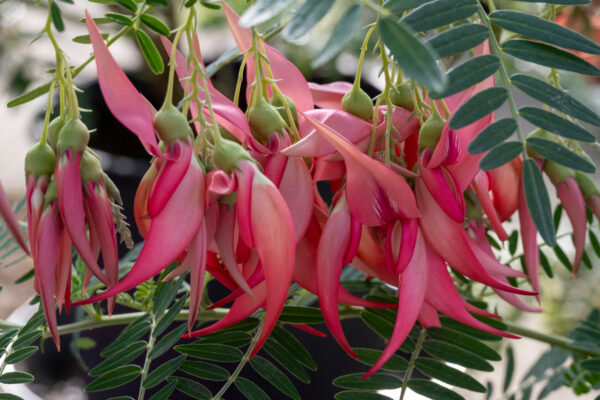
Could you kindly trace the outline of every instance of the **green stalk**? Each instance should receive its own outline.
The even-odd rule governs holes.
[[[403,379],[401,391],[400,395],[399,400],[403,400],[408,386],[408,383],[412,375],[412,373],[415,367],[416,361],[419,355],[426,337],[426,330],[422,329],[415,346],[415,350],[413,351],[405,374]]]

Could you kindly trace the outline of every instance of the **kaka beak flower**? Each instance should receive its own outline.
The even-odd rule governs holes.
[[[596,219],[600,220],[600,191],[597,187],[593,180],[586,174],[577,170],[575,173],[575,179],[585,199],[587,205],[592,212],[596,217]]]
[[[522,161],[520,157],[516,157],[510,162],[500,167],[487,172],[490,189],[493,195],[493,205],[501,221],[505,221],[512,216],[518,207],[519,199],[520,185],[515,185],[515,182],[520,181]]]
[[[489,196],[490,184],[489,177],[486,171],[479,171],[471,184],[471,187],[476,195],[483,210],[488,218],[490,224],[500,240],[504,241],[508,239],[508,235],[502,226],[501,221],[495,208],[492,200]]]
[[[0,185],[0,217],[3,219],[12,235],[15,239],[21,248],[28,254],[30,254],[29,246],[26,243],[22,233],[20,229],[19,224],[13,210],[10,202],[1,184]],[[32,183],[32,190],[33,192],[33,187],[36,183]],[[28,192],[29,190],[29,181],[28,183]]]

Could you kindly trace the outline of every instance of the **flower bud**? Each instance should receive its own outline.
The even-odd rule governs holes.
[[[154,118],[154,127],[160,139],[167,143],[169,146],[176,140],[181,139],[185,141],[189,138],[193,136],[193,132],[184,114],[171,104],[163,105]]]
[[[75,152],[83,152],[87,146],[90,137],[89,132],[85,124],[79,119],[69,119],[60,130],[57,143],[57,149],[60,154],[68,150],[71,150]]]
[[[44,196],[44,203],[47,205],[57,201],[58,197],[57,192],[57,183],[56,179],[52,179],[49,183],[45,193]]]
[[[548,140],[552,140],[552,137],[550,133],[540,128],[538,128],[534,130],[528,135],[528,138],[539,138]],[[542,158],[546,158],[534,150],[529,146],[526,146],[527,153],[530,157],[544,159]]]
[[[60,131],[64,125],[66,121],[66,119],[60,116],[51,121],[48,126],[47,131],[48,141],[53,150],[57,150],[57,145]]]
[[[101,180],[103,173],[101,165],[99,161],[96,156],[87,151],[82,154],[80,167],[81,179],[84,184],[89,181],[97,182]]]
[[[227,173],[228,173],[233,169],[238,167],[238,163],[243,160],[247,160],[252,161],[252,159],[246,150],[241,146],[235,142],[225,139],[221,139],[215,143],[213,155],[213,163],[219,168]]]
[[[342,99],[341,105],[343,110],[365,120],[371,119],[373,115],[373,104],[369,95],[362,89],[354,86],[348,93],[346,93]]]
[[[56,157],[54,152],[50,146],[46,143],[38,143],[31,148],[27,153],[25,159],[25,168],[26,176],[33,174],[36,178],[42,176],[51,176],[54,172],[56,161]]]
[[[294,125],[298,127],[298,116],[297,109],[293,100],[289,97],[285,95],[282,96],[276,95],[271,99],[271,104],[278,109],[280,115],[286,122],[288,126],[291,126],[285,107],[285,103],[289,108],[293,118]]]
[[[574,171],[570,168],[561,165],[551,160],[546,159],[544,163],[543,169],[546,174],[555,186],[559,183],[567,181],[567,179],[575,177]]]
[[[261,139],[267,140],[272,132],[281,132],[286,125],[284,120],[276,108],[261,98],[254,106],[249,109],[248,114],[248,121],[254,133]]]
[[[600,196],[600,191],[592,179],[586,174],[580,171],[575,171],[575,179],[577,183],[580,188],[582,193],[586,199],[591,198],[595,195]]]
[[[438,113],[432,113],[426,120],[421,127],[419,133],[419,138],[418,142],[419,146],[419,152],[426,148],[431,149],[429,150],[434,151],[439,141],[442,132],[446,123],[445,119],[441,117]]]
[[[409,82],[404,82],[390,89],[390,97],[393,105],[403,108],[410,111],[414,111],[414,105],[412,97],[412,93]]]

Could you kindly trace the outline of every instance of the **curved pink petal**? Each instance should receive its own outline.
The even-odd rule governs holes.
[[[0,215],[6,224],[9,230],[14,238],[23,250],[28,254],[30,254],[29,246],[26,243],[20,228],[16,215],[15,215],[10,202],[0,182]]]
[[[279,191],[286,202],[291,213],[294,226],[295,242],[297,243],[304,235],[307,229],[313,210],[313,200],[314,200],[312,179],[308,168],[304,160],[297,157],[289,157],[281,179],[278,185]]]
[[[520,157],[517,157],[510,162],[500,167],[487,172],[491,191],[493,195],[493,201],[494,207],[501,221],[504,221],[511,217],[517,209],[519,201],[519,197],[520,185],[515,185],[515,182],[520,182],[521,176],[521,164],[522,162]]]
[[[419,315],[418,320],[421,325],[426,329],[430,328],[441,327],[441,323],[436,309],[435,309],[426,303],[423,303]]]
[[[341,102],[343,97],[352,87],[352,83],[343,81],[338,81],[325,84],[320,84],[312,82],[308,82],[308,86],[311,92],[313,100],[315,105],[323,109],[332,109],[341,110]]]
[[[304,324],[290,324],[290,326],[315,336],[322,337],[326,337],[328,336],[324,333],[316,329]]]
[[[61,231],[60,244],[57,263],[56,280],[55,286],[56,300],[59,311],[60,312],[64,301],[66,310],[68,312],[69,305],[70,285],[71,278],[72,256],[71,250],[72,246],[71,240],[64,226]]]
[[[200,222],[200,226],[189,245],[189,251],[185,261],[189,264],[190,272],[190,299],[188,321],[188,333],[191,333],[198,311],[202,297],[204,286],[204,281],[206,266],[206,232],[205,221]]]
[[[492,228],[502,242],[508,239],[508,235],[502,225],[492,201],[489,195],[489,181],[485,171],[480,171],[475,177],[471,185],[472,188],[478,199],[480,204],[488,219]]]
[[[462,223],[465,217],[465,204],[463,194],[458,188],[453,175],[442,166],[434,168],[429,167],[431,157],[431,153],[429,149],[425,149],[422,154],[419,160],[419,168],[420,176],[430,192],[438,204],[450,218],[457,222]]]
[[[580,266],[585,249],[585,237],[587,229],[586,206],[585,200],[574,178],[570,177],[566,181],[557,183],[557,194],[570,220],[573,230],[573,239],[575,247],[575,257],[572,265],[573,269],[573,276],[575,277]]]
[[[208,310],[217,308],[225,305],[233,301],[245,293],[243,289],[238,287],[229,294],[220,300],[205,308]],[[264,273],[261,267],[255,269],[248,279],[247,282],[250,287],[253,288],[260,283],[264,281]]]
[[[158,147],[153,125],[153,117],[154,109],[133,85],[119,66],[109,51],[94,21],[86,10],[86,21],[95,57],[98,73],[98,80],[103,96],[110,111],[123,125],[137,136],[149,153],[156,155],[161,153]]]
[[[518,203],[520,230],[521,238],[523,249],[525,263],[531,286],[534,290],[538,292],[540,291],[539,280],[539,251],[537,241],[537,229],[531,217],[526,201],[521,180],[519,183]],[[538,294],[537,298],[539,303],[540,299]]]
[[[236,216],[240,237],[245,243],[247,247],[251,248],[255,245],[252,229],[251,215],[252,193],[252,184],[256,170],[245,162],[239,164],[240,170],[236,170],[235,174],[238,182],[238,186],[236,194]]]
[[[402,235],[398,254],[399,254],[395,267],[395,272],[400,275],[408,265],[413,255],[419,230],[418,229],[418,223],[416,219],[411,219],[402,221]]]
[[[49,177],[45,176],[42,176],[36,179],[34,175],[30,174],[27,178],[26,194],[27,214],[27,222],[29,241],[31,256],[35,259],[37,227],[43,210],[44,202],[44,197],[48,184]]]
[[[541,308],[533,306],[525,302],[516,295],[516,294],[497,289],[493,289],[496,294],[501,298],[508,303],[521,310],[527,312],[539,313],[543,311]],[[507,279],[501,276],[496,277],[503,282],[508,283]]]

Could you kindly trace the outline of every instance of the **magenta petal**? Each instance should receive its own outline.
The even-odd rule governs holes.
[[[188,333],[191,333],[198,311],[202,297],[204,285],[204,281],[206,266],[206,229],[204,219],[200,225],[199,229],[190,243],[189,250],[186,260],[189,258],[189,263],[191,272],[190,277],[190,299],[188,321]]]
[[[254,247],[254,239],[251,226],[251,211],[252,189],[252,182],[254,178],[255,170],[253,166],[248,162],[241,162],[239,165],[240,170],[235,171],[238,183],[236,202],[236,216],[241,239],[245,242],[246,246],[250,248]]]
[[[29,248],[25,241],[15,214],[3,188],[0,183],[0,216],[5,222],[10,232],[17,242],[26,253],[30,254]]]
[[[441,323],[436,309],[435,309],[426,303],[423,303],[422,307],[419,314],[418,320],[421,325],[426,329],[430,328],[441,327]]]
[[[429,281],[438,279],[433,274],[428,280],[428,273],[426,268],[423,267],[429,264],[425,248],[426,245],[421,233],[418,233],[413,257],[403,273],[399,278],[398,293],[399,298],[398,303],[398,309],[396,321],[392,335],[384,350],[376,362],[363,377],[364,379],[370,376],[383,366],[396,351],[404,341],[412,329],[418,317],[425,298],[425,292]]]
[[[313,210],[313,202],[314,198],[313,191],[313,184],[309,169],[303,159],[296,157],[289,157],[281,179],[278,185],[279,191],[286,202],[291,213],[294,226],[295,239],[296,243],[303,237],[307,229]]]
[[[451,173],[442,166],[434,168],[429,167],[431,156],[430,150],[426,149],[422,154],[419,160],[419,169],[421,178],[438,204],[450,218],[457,222],[462,223],[465,217],[465,204],[462,192],[458,189],[454,178]]]
[[[71,248],[72,250],[72,243],[67,231],[63,227],[61,231],[60,246],[58,256],[55,288],[56,300],[59,311],[59,313],[64,301],[66,304],[66,310],[68,311],[69,304],[70,286],[71,277],[72,257]]]
[[[525,302],[516,295],[516,294],[497,289],[493,289],[496,294],[501,298],[508,303],[521,310],[527,312],[531,312],[538,313],[543,311],[542,309],[531,305]],[[498,279],[507,283],[509,282],[505,277],[499,276]]]
[[[217,308],[225,305],[233,301],[245,293],[242,288],[237,288],[230,293],[230,294],[218,301],[205,308],[208,310]],[[260,283],[264,281],[264,273],[261,267],[257,267],[247,281],[249,286],[253,288]]]
[[[519,183],[519,190],[518,209],[521,239],[522,243],[525,263],[531,286],[534,290],[538,292],[540,291],[539,280],[539,251],[537,241],[537,230],[529,212],[528,206],[527,206],[522,183]],[[539,303],[540,299],[538,294],[537,298]]]
[[[419,230],[418,227],[418,223],[416,219],[411,219],[402,221],[402,236],[395,269],[396,274],[401,274],[408,265],[413,255]]]
[[[308,86],[311,92],[313,100],[315,105],[323,109],[336,109],[341,110],[341,102],[343,97],[352,87],[352,83],[344,81],[335,82],[324,84],[319,84],[312,82],[308,82]]]
[[[489,181],[486,172],[480,171],[475,177],[471,185],[480,203],[482,208],[489,220],[490,224],[500,240],[504,241],[508,239],[508,236],[502,225],[500,220],[489,194]]]
[[[91,271],[99,280],[108,285],[110,283],[101,270],[97,263],[97,257],[94,257],[87,235],[85,223],[83,197],[80,172],[80,163],[81,153],[73,154],[71,150],[67,150],[65,155],[61,157],[58,164],[56,176],[57,184],[58,202],[64,224],[69,233],[75,247],[84,262]]]
[[[148,152],[155,155],[160,154],[157,143],[153,125],[153,108],[133,85],[119,66],[109,51],[94,21],[86,10],[86,21],[94,52],[98,73],[98,81],[105,100],[112,114],[129,130],[136,134]]]
[[[585,237],[587,228],[586,209],[586,205],[585,200],[575,180],[570,177],[564,182],[559,182],[556,187],[559,198],[570,220],[573,230],[573,239],[575,247],[575,257],[572,265],[573,269],[573,276],[575,277],[580,266],[585,249]]]

